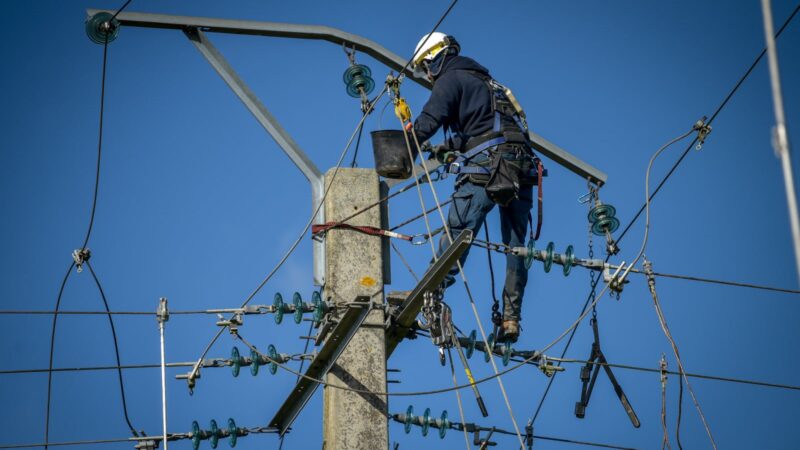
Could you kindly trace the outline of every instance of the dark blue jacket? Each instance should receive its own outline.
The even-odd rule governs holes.
[[[482,80],[468,71],[474,71],[489,74],[487,69],[470,58],[457,55],[447,55],[442,68],[435,80],[430,98],[414,124],[414,130],[420,142],[428,140],[443,126],[453,134],[453,149],[460,149],[468,138],[477,136],[492,129],[494,122],[494,115],[492,109],[492,98],[488,87]]]

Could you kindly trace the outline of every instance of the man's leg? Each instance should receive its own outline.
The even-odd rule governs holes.
[[[502,243],[513,247],[524,246],[529,224],[529,214],[532,207],[532,186],[523,186],[520,192],[519,198],[511,202],[508,206],[500,208]],[[524,292],[528,277],[528,271],[525,267],[523,257],[506,254],[506,277],[503,292],[504,313],[503,321],[519,321]]]
[[[453,196],[453,201],[450,206],[447,221],[453,240],[465,229],[471,229],[476,236],[483,224],[486,216],[495,204],[487,195],[483,187],[465,181],[457,189]],[[444,286],[448,287],[455,283],[455,278],[459,273],[458,266],[454,264],[444,281]],[[438,257],[449,247],[450,242],[444,230],[440,237],[437,255]],[[469,252],[469,247],[459,259],[463,266]]]

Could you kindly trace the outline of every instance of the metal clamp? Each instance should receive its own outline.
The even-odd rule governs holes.
[[[72,257],[76,266],[78,273],[81,273],[83,269],[82,267],[84,263],[88,262],[91,256],[91,251],[87,248],[80,249],[75,249],[72,254]]]

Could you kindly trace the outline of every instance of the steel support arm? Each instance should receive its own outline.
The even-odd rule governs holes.
[[[193,28],[209,32],[252,35],[328,41],[337,45],[346,45],[371,56],[391,69],[399,72],[405,65],[407,60],[369,39],[334,28],[325,26],[212,18],[129,12],[122,12],[116,17],[122,25],[141,27],[184,30]],[[531,132],[529,136],[539,154],[565,167],[582,178],[600,186],[606,182],[607,175],[535,133]],[[411,80],[429,89],[433,86],[424,78],[416,77],[412,71],[406,69],[405,74]],[[111,10],[88,9],[87,14],[91,16],[99,12],[116,12]]]
[[[196,28],[187,28],[183,30],[189,39],[206,59],[262,126],[310,182],[312,194],[312,211],[320,210],[315,218],[316,223],[324,223],[324,207],[321,203],[324,189],[324,179],[322,173],[308,156],[299,146],[234,70],[223,56],[207,38],[203,31]],[[318,285],[324,284],[325,249],[322,243],[316,241],[312,242],[314,258],[313,271],[314,283]]]
[[[334,28],[325,26],[212,18],[129,12],[122,12],[116,17],[122,25],[141,27],[183,30],[187,28],[198,28],[208,32],[212,32],[316,40],[324,40],[340,46],[344,44],[348,47],[369,55],[387,66],[391,69],[398,72],[406,65],[407,60],[369,39]],[[405,74],[411,80],[430,89],[432,85],[424,78],[415,76],[411,70],[406,69]],[[114,10],[88,9],[87,14],[91,16],[99,12],[107,12],[114,14]]]
[[[369,313],[371,306],[371,301],[369,297],[359,297],[355,302],[350,304],[340,318],[336,325],[327,337],[322,347],[310,364],[304,376],[299,379],[293,390],[268,425],[277,428],[281,436],[285,434],[319,385],[315,380],[322,380],[331,369]]]

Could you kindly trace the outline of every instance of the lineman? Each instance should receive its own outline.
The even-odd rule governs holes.
[[[433,151],[437,158],[447,158],[449,172],[457,175],[454,195],[447,219],[453,238],[466,228],[477,234],[489,212],[498,204],[500,213],[502,238],[504,245],[523,246],[530,223],[533,185],[542,177],[542,166],[529,144],[524,113],[509,90],[492,79],[487,69],[472,59],[460,55],[460,46],[454,37],[438,32],[423,37],[416,47],[413,66],[416,73],[426,76],[434,84],[430,98],[413,124],[413,130],[420,143],[429,140],[441,126],[444,130],[445,143]],[[528,275],[523,258],[508,254],[506,258],[506,274],[504,287],[502,320],[496,311],[492,320],[500,330],[499,340],[515,342],[520,334],[520,311]],[[459,268],[454,265],[445,281],[445,287],[453,285]],[[437,252],[442,254],[449,245],[448,236],[442,235]],[[468,250],[461,257],[462,265],[468,255]]]

